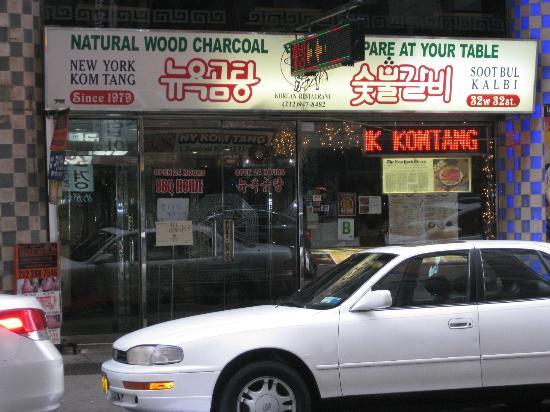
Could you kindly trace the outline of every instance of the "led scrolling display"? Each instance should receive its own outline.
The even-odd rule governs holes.
[[[314,74],[319,71],[325,70],[343,65],[349,65],[355,62],[364,60],[365,49],[364,48],[364,36],[361,30],[360,25],[356,22],[351,22],[340,26],[335,27],[323,32],[308,36],[290,43],[289,44],[291,59],[291,75],[295,76],[310,75]]]
[[[363,133],[363,152],[368,153],[393,154],[400,153],[423,153],[446,152],[478,152],[480,148],[479,133],[478,129],[451,129],[432,128],[428,129],[396,129],[391,132],[391,139],[382,139],[383,130],[377,129],[365,129]]]

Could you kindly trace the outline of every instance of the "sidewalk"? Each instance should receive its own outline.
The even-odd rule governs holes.
[[[77,354],[73,354],[69,348],[65,348],[63,355],[64,366],[65,370],[65,393],[61,403],[61,411],[66,412],[121,412],[125,410],[114,406],[108,402],[100,387],[100,371],[101,363],[111,357],[111,344],[100,345],[98,344],[91,347],[81,346],[79,345]]]

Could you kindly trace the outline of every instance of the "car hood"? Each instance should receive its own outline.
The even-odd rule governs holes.
[[[200,315],[192,316],[162,323],[141,329],[124,336],[114,342],[113,347],[119,350],[125,351],[136,345],[155,344],[176,345],[209,337],[292,326],[311,322],[313,317],[317,316],[323,311],[284,306],[267,305],[222,311]]]

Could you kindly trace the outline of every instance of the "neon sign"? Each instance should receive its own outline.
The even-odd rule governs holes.
[[[363,152],[373,154],[425,153],[446,152],[480,152],[479,130],[475,129],[452,129],[430,128],[428,129],[396,129],[391,131],[391,136],[387,136],[383,130],[379,129],[365,129],[363,133]]]

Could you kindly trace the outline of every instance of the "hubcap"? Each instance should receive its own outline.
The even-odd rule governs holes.
[[[237,412],[296,412],[296,401],[294,393],[288,384],[278,378],[274,377],[265,376],[253,379],[245,385],[239,394],[237,401]]]

